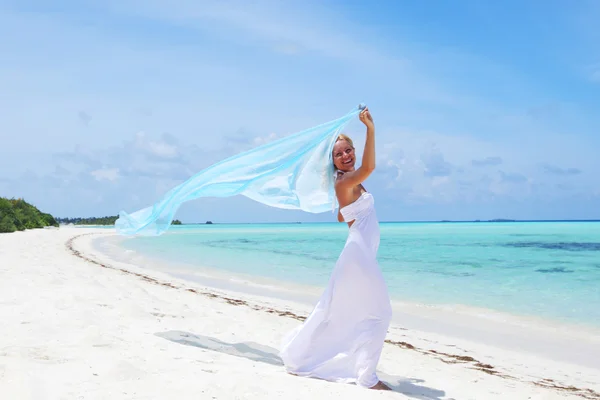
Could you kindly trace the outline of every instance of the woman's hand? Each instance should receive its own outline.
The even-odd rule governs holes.
[[[360,120],[365,124],[367,128],[365,146],[362,158],[361,166],[355,170],[345,173],[341,177],[338,173],[338,178],[336,181],[336,194],[340,193],[340,191],[348,191],[363,183],[367,178],[375,169],[376,164],[375,159],[375,132],[373,120],[367,107],[359,115]]]
[[[365,124],[368,129],[374,129],[374,125],[372,117],[367,107],[360,113],[359,117],[361,121]]]

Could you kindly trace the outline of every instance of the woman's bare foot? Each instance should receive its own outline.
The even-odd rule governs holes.
[[[391,388],[381,381],[380,380],[377,384],[371,387],[370,388],[370,389],[381,390],[392,390]]]

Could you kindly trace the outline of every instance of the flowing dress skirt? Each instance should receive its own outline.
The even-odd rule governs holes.
[[[387,288],[376,259],[379,242],[379,228],[373,207],[373,202],[361,197],[350,210],[346,210],[345,220],[354,220],[346,244],[337,261],[327,286],[312,312],[303,324],[284,337],[282,344],[281,356],[287,371],[296,375],[323,379],[336,382],[353,383],[365,387],[371,387],[379,381],[376,370],[392,314]]]

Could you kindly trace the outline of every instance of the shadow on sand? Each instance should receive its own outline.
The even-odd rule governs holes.
[[[215,338],[190,333],[181,331],[169,331],[167,332],[156,333],[156,336],[181,344],[200,348],[221,353],[244,358],[254,361],[261,362],[277,366],[283,366],[283,362],[278,355],[278,349],[252,342],[230,343],[224,342]],[[390,375],[382,372],[378,372],[379,378],[395,391],[415,399],[424,400],[439,400],[446,395],[444,391],[419,385],[417,385],[425,380],[417,379],[411,379]]]

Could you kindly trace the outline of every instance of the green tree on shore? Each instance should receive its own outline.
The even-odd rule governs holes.
[[[61,224],[88,225],[114,225],[119,216],[89,217],[83,218],[79,217],[71,218],[55,218],[50,214],[42,212],[34,206],[28,203],[22,198],[17,199],[0,197],[0,233],[9,233],[17,231],[22,231],[26,229],[32,229],[43,228],[49,226],[57,227]],[[172,225],[181,225],[182,221],[176,219],[172,221]]]
[[[43,213],[34,206],[21,199],[9,199],[0,197],[0,233],[7,233],[29,229],[42,228],[48,226],[53,226],[58,227],[59,225],[55,218],[51,215],[47,213]]]

